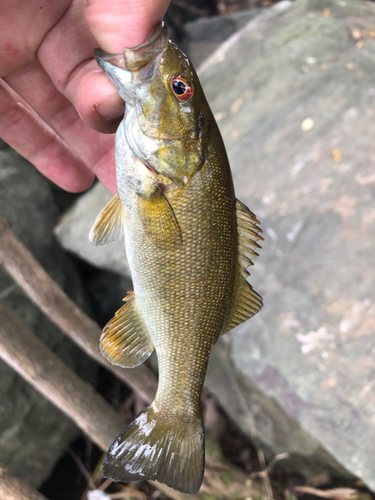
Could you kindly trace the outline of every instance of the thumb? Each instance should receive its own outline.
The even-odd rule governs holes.
[[[85,16],[89,27],[99,46],[104,50],[111,53],[119,53],[126,47],[133,47],[146,41],[153,33],[156,26],[162,19],[168,7],[170,0],[87,0],[87,5],[85,11]]]
[[[120,53],[126,47],[133,47],[146,41],[153,33],[156,27],[162,19],[171,0],[86,0],[85,17],[90,30],[99,46],[104,50],[110,53]],[[124,110],[123,102],[106,76],[100,71],[94,69],[88,72],[82,77],[76,90],[77,97],[75,102],[81,117],[86,123],[97,130],[111,132],[117,123],[116,119],[123,115]],[[93,68],[97,67],[95,63]]]

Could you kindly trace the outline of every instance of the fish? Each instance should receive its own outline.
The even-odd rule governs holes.
[[[258,219],[246,206],[235,198],[232,176],[223,140],[194,68],[187,56],[169,39],[166,26],[162,23],[151,38],[139,46],[124,49],[121,54],[110,54],[96,48],[95,57],[100,67],[110,79],[125,102],[125,114],[116,132],[115,153],[117,192],[100,213],[88,236],[93,245],[102,245],[120,240],[125,234],[125,247],[134,289],[125,298],[125,303],[104,328],[100,341],[101,352],[110,362],[127,368],[136,367],[156,351],[159,370],[158,388],[154,400],[115,440],[104,459],[103,476],[114,481],[157,480],[183,493],[196,494],[201,486],[204,470],[204,429],[201,406],[201,394],[211,350],[219,337],[257,313],[262,308],[262,298],[247,281],[249,267],[262,239]]]

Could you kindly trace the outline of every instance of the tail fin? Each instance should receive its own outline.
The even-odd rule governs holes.
[[[154,403],[140,413],[137,417],[114,442],[110,448],[105,458],[103,468],[103,476],[116,481],[130,482],[136,480],[157,480],[175,489],[185,493],[196,494],[202,482],[204,469],[204,431],[202,419],[188,415],[176,416],[168,412],[158,411]]]

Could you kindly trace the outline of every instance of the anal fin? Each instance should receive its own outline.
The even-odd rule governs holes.
[[[141,315],[137,310],[134,292],[129,292],[128,296],[124,299],[127,303],[117,311],[115,315],[104,328],[100,341],[100,346],[102,354],[113,364],[129,368],[135,367],[141,364],[150,356],[154,349],[154,347],[146,326]]]
[[[246,268],[253,264],[252,257],[258,256],[256,249],[261,248],[257,242],[259,240],[264,240],[260,234],[263,230],[258,226],[259,222],[253,213],[240,201],[236,200],[237,229],[238,235],[238,256],[234,289],[231,302],[230,310],[222,330],[222,335],[254,315],[261,309],[263,302],[261,297],[252,287],[246,278],[250,275]]]
[[[89,234],[89,241],[95,246],[105,245],[112,242],[121,240],[124,234],[123,207],[118,193],[116,193],[98,215],[92,228]]]

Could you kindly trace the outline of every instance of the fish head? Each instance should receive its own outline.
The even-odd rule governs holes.
[[[97,49],[96,58],[100,66],[115,85],[119,94],[127,103],[127,112],[133,118],[125,121],[129,124],[125,131],[129,143],[136,155],[152,170],[167,177],[177,185],[186,184],[203,163],[205,158],[205,149],[202,137],[207,121],[204,115],[206,109],[210,112],[194,68],[187,57],[168,37],[167,29],[162,23],[153,37],[143,44],[132,48],[125,48],[122,54],[111,55]]]

